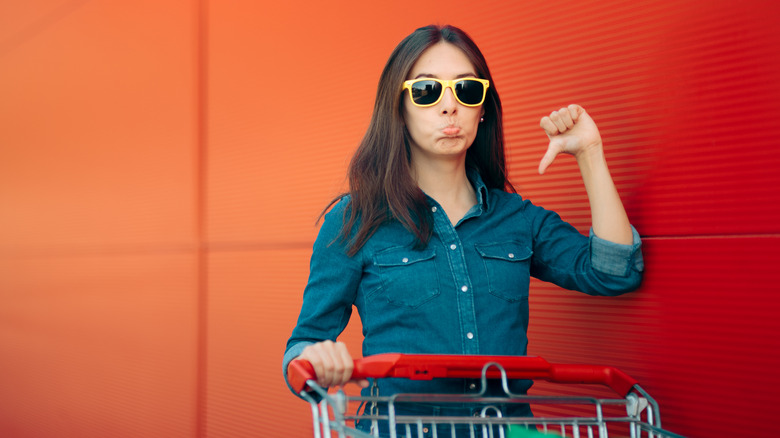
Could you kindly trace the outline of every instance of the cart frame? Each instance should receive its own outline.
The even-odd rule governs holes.
[[[311,406],[315,438],[348,437],[366,438],[379,437],[379,430],[391,438],[422,438],[426,436],[460,438],[507,438],[516,427],[535,428],[541,432],[553,432],[563,436],[584,437],[679,438],[683,436],[662,429],[658,403],[631,377],[614,367],[591,365],[551,364],[537,356],[478,356],[391,354],[372,356],[356,360],[352,379],[399,377],[415,380],[429,380],[435,378],[480,378],[481,390],[474,394],[397,394],[383,397],[377,393],[375,380],[369,396],[349,396],[341,388],[333,393],[318,385],[312,365],[304,360],[293,360],[288,378],[291,385]],[[613,399],[577,396],[532,396],[512,393],[509,389],[508,379],[533,379],[559,383],[601,384],[608,387],[617,395]],[[577,416],[502,417],[497,405],[505,405],[514,403],[563,407],[590,406],[592,414]],[[396,412],[396,407],[405,403],[422,403],[448,405],[465,403],[482,408],[477,416],[427,416],[405,415]],[[489,379],[500,379],[504,394],[500,396],[486,396]],[[371,422],[371,434],[350,426],[358,420]],[[350,406],[359,401],[365,410],[351,413]],[[454,430],[457,425],[467,425],[468,434]],[[615,406],[624,408],[625,414],[614,415]],[[449,433],[438,433],[441,426],[449,426]],[[385,407],[386,413],[380,414],[378,407]]]

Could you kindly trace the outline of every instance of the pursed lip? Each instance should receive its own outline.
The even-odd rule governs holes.
[[[443,128],[442,128],[441,132],[446,136],[456,136],[460,133],[461,129],[459,127],[455,126],[448,126]]]

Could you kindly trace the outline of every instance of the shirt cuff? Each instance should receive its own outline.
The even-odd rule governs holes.
[[[633,240],[631,245],[619,244],[602,239],[595,235],[591,227],[590,232],[591,265],[594,269],[605,274],[625,277],[629,275],[631,269],[641,272],[644,270],[644,266],[641,248],[641,239],[636,229],[631,225]]]

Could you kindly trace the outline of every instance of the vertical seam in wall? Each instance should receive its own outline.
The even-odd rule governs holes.
[[[196,257],[197,283],[196,287],[197,303],[196,325],[197,323],[196,369],[195,438],[202,438],[206,437],[207,403],[207,392],[208,326],[208,263],[206,222],[207,218],[207,184],[208,108],[208,31],[207,0],[195,0],[196,34],[195,38],[196,64],[195,69],[196,143],[195,163],[196,169],[195,195],[196,235]]]

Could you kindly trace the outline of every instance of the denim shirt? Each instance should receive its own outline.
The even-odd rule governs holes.
[[[364,338],[362,352],[364,356],[390,352],[428,354],[499,355],[526,355],[527,342],[529,281],[531,276],[563,287],[593,295],[617,295],[636,289],[641,282],[643,266],[639,234],[633,228],[633,245],[622,245],[606,241],[594,235],[584,236],[553,212],[534,205],[519,195],[487,188],[476,172],[470,172],[469,177],[475,189],[478,201],[454,227],[440,205],[428,196],[428,201],[434,220],[434,233],[425,249],[414,249],[414,236],[396,221],[383,224],[354,256],[348,258],[343,241],[338,238],[350,197],[343,198],[326,216],[313,248],[309,276],[298,321],[287,344],[282,370],[308,345],[323,340],[336,340],[349,321],[354,306],[360,315]],[[425,382],[383,378],[379,383],[379,395],[416,392],[466,393],[480,389],[470,380],[437,379]],[[511,385],[513,392],[524,393],[532,382],[515,380]]]

